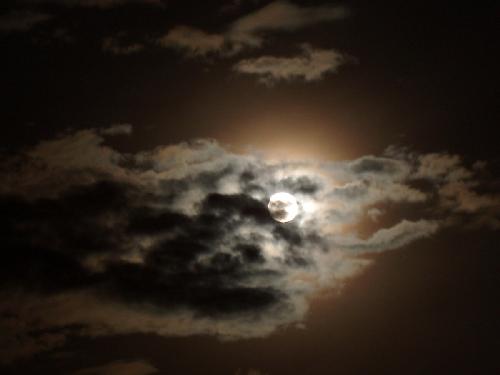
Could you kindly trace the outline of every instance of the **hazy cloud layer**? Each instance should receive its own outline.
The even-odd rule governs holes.
[[[93,367],[80,370],[73,373],[72,375],[150,375],[158,373],[158,369],[157,369],[146,361],[139,360],[137,361],[117,361],[113,362],[100,366]]]
[[[308,82],[319,80],[326,74],[330,72],[333,73],[344,63],[345,59],[343,55],[333,50],[314,49],[307,45],[303,47],[303,53],[297,56],[289,57],[262,56],[257,58],[247,59],[239,61],[233,68],[237,72],[245,74],[255,75],[259,77],[259,81],[265,84],[270,85],[280,81],[301,80]]]
[[[352,161],[323,162],[305,161],[279,161],[252,154],[233,154],[212,140],[201,140],[165,146],[133,154],[123,153],[108,146],[105,137],[131,133],[130,125],[122,124],[106,129],[88,129],[65,133],[54,139],[48,139],[0,163],[0,226],[3,254],[0,273],[0,332],[1,359],[6,362],[64,345],[67,335],[94,336],[140,332],[184,336],[208,333],[228,340],[269,335],[280,327],[301,323],[308,309],[309,299],[322,288],[336,288],[370,263],[360,255],[394,249],[434,234],[443,226],[474,222],[498,229],[499,196],[480,192],[487,183],[476,166],[467,167],[458,156],[446,154],[417,154],[391,148],[382,156],[368,155]],[[300,213],[294,221],[283,225],[271,219],[267,209],[269,195],[278,191],[288,191],[296,196],[300,204]],[[408,218],[400,213],[396,220],[385,221],[387,209],[412,205],[421,216]],[[356,229],[364,220],[374,220],[377,227],[361,237]]]
[[[11,11],[11,12],[0,15],[0,32],[25,32],[30,30],[38,25],[49,21],[52,17],[51,15],[44,13],[37,12],[31,11]]]
[[[128,55],[133,54],[139,52],[144,49],[144,45],[139,43],[123,43],[119,37],[105,37],[102,42],[102,51],[115,55]]]

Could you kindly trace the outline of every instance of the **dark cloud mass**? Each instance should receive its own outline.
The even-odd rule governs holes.
[[[460,224],[465,219],[498,228],[499,196],[479,193],[482,180],[456,156],[445,154],[420,155],[390,148],[384,156],[366,156],[353,161],[331,162],[296,161],[277,162],[257,154],[233,154],[212,140],[198,140],[131,154],[119,152],[106,144],[106,137],[132,133],[130,124],[119,124],[104,130],[90,129],[66,133],[54,139],[49,139],[4,160],[1,165],[0,220],[3,254],[0,273],[2,305],[0,315],[2,358],[3,363],[62,345],[68,335],[96,336],[113,334],[154,332],[166,336],[213,335],[228,339],[266,336],[280,327],[301,322],[307,311],[309,298],[323,288],[335,288],[343,280],[361,271],[370,262],[359,255],[398,248],[415,240],[433,235],[441,227]],[[403,217],[393,225],[380,226],[365,239],[346,229],[376,212],[377,222],[385,215],[379,205],[427,205],[422,217],[409,219]],[[300,215],[292,222],[285,225],[272,220],[267,209],[268,195],[283,189],[295,195],[301,206]],[[431,187],[420,191],[414,184],[423,180],[432,181]],[[146,363],[135,364],[145,372],[155,370]]]

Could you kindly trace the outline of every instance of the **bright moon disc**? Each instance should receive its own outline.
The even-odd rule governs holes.
[[[299,207],[296,198],[292,195],[288,193],[284,192],[279,192],[272,195],[269,202],[268,207],[270,213],[274,220],[284,223],[293,220],[299,212]]]

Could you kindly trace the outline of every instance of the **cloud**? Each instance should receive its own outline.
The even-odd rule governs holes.
[[[367,213],[368,216],[372,221],[377,222],[379,219],[384,213],[383,211],[377,208],[373,207],[368,210]]]
[[[480,194],[474,191],[474,187],[475,183],[470,181],[452,181],[454,182],[449,182],[443,185],[439,192],[441,198],[444,204],[456,211],[473,213],[483,209],[498,209],[500,205],[500,196],[491,194]]]
[[[248,47],[259,47],[263,44],[266,33],[280,31],[292,31],[321,23],[334,21],[346,17],[348,13],[347,9],[343,7],[326,5],[322,6],[301,7],[286,1],[275,1],[253,12],[241,17],[235,21],[224,31],[217,33],[209,33],[193,27],[185,26],[175,26],[164,36],[158,39],[158,43],[165,47],[179,49],[185,51],[187,55],[197,56],[217,53],[223,55],[232,55]]]
[[[141,43],[123,44],[118,37],[105,37],[102,42],[102,51],[115,55],[128,55],[136,53],[141,51],[144,49],[144,45],[140,44]]]
[[[330,22],[344,18],[349,14],[345,7],[327,5],[321,6],[301,7],[293,4],[287,1],[275,1],[260,9],[236,20],[231,26],[228,33],[230,39],[240,44],[252,46],[260,46],[263,41],[260,33],[271,31],[292,31],[324,22]]]
[[[346,61],[343,55],[334,50],[330,50],[314,49],[308,46],[303,46],[303,51],[302,55],[291,57],[262,56],[257,58],[241,60],[232,68],[239,73],[254,75],[260,77],[259,81],[268,85],[272,85],[279,81],[302,80],[308,82],[320,80],[328,73],[334,73]]]
[[[419,157],[420,165],[415,176],[417,178],[430,178],[428,179],[445,178],[448,180],[458,180],[467,178],[471,176],[471,172],[461,166],[462,162],[460,156],[443,153],[433,153],[425,155]]]
[[[422,155],[415,158],[418,160],[419,165],[413,178],[418,179],[430,180],[438,186],[437,194],[441,204],[441,208],[457,213],[466,214],[475,214],[476,218],[476,222],[481,222],[493,228],[498,228],[500,223],[497,214],[500,207],[500,195],[494,192],[495,188],[489,188],[490,192],[487,192],[488,188],[488,184],[483,184],[474,176],[486,168],[485,163],[480,161],[473,163],[472,168],[467,168],[463,166],[462,158],[458,155],[443,153],[430,153],[432,154]],[[478,188],[484,191],[481,194],[476,191]]]
[[[158,44],[164,47],[169,47],[179,49],[185,51],[188,55],[199,56],[203,56],[212,53],[219,52],[224,48],[225,38],[223,35],[207,33],[201,30],[185,26],[176,26],[165,35],[157,40]]]
[[[44,13],[29,11],[11,11],[11,12],[4,14],[0,16],[0,32],[25,32],[30,30],[39,25],[49,21],[52,17],[51,15]]]
[[[114,136],[115,135],[129,135],[131,134],[133,130],[133,126],[131,124],[125,123],[116,123],[118,124],[114,124],[107,128],[101,130],[101,134],[106,135]]]
[[[63,346],[67,336],[93,337],[112,334],[151,333],[168,336],[212,335],[228,340],[266,336],[283,327],[300,323],[308,310],[310,298],[323,288],[335,288],[364,269],[369,262],[359,255],[392,250],[435,234],[442,226],[473,220],[492,223],[499,211],[494,209],[460,210],[448,201],[465,202],[462,190],[446,189],[447,183],[461,181],[479,187],[484,185],[474,170],[459,164],[444,174],[440,171],[424,191],[414,187],[415,171],[421,168],[426,155],[375,156],[369,155],[353,160],[330,162],[269,160],[258,154],[233,154],[213,140],[196,140],[133,153],[122,153],[107,144],[107,136],[130,133],[131,128],[124,123],[107,129],[87,129],[64,132],[0,162],[0,226],[3,254],[0,270],[0,331],[0,359],[6,362]],[[274,222],[267,209],[269,195],[285,190],[296,196],[301,210],[295,220],[287,224]],[[373,206],[384,212],[392,207],[402,208],[390,225],[380,217],[372,232],[361,238],[357,233],[357,225],[375,214],[369,212]],[[418,217],[405,218],[403,206],[426,207]],[[457,167],[470,171],[463,180],[451,179]],[[487,199],[477,192],[473,199]],[[447,199],[434,199],[445,194]]]
[[[158,369],[157,369],[149,363],[145,361],[141,360],[135,361],[117,361],[113,362],[100,366],[88,368],[77,371],[72,374],[74,375],[149,375],[158,373]]]
[[[366,240],[360,240],[354,237],[341,239],[336,245],[342,248],[358,253],[372,253],[401,247],[412,242],[417,239],[431,236],[439,229],[439,223],[435,221],[421,220],[415,222],[404,220],[394,226],[386,229],[381,229],[372,236]]]

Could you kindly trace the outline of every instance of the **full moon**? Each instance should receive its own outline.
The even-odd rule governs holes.
[[[299,211],[299,207],[296,198],[292,195],[288,193],[284,192],[279,192],[272,195],[269,202],[268,207],[270,213],[274,220],[284,223],[288,222],[294,219],[297,215]]]

